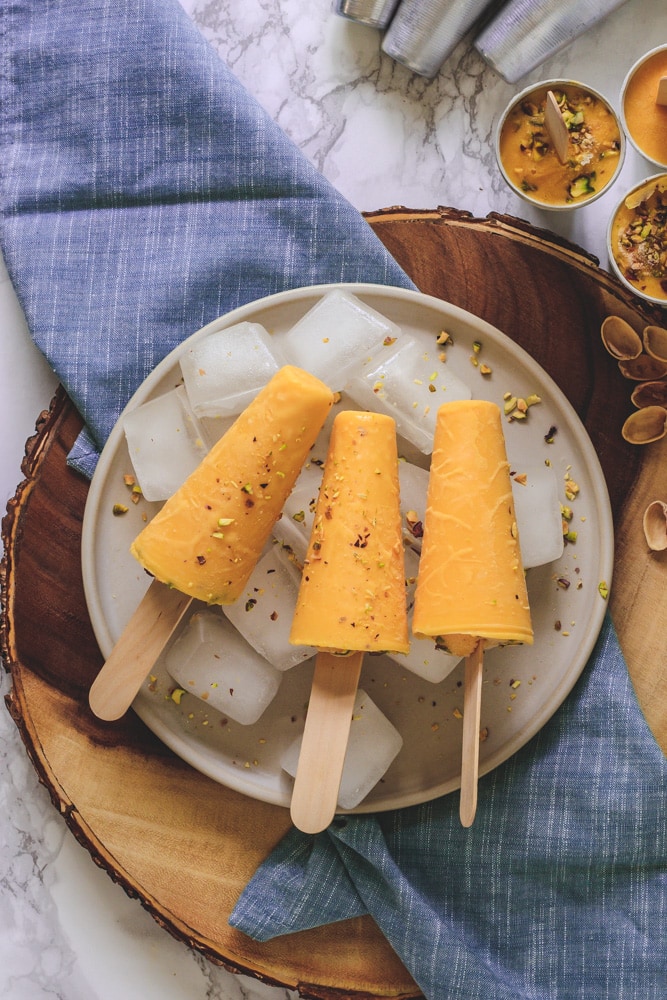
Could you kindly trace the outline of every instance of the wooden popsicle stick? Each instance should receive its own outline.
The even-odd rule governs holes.
[[[471,655],[466,658],[465,667],[461,781],[459,820],[465,828],[471,826],[475,816],[477,804],[477,791],[479,767],[479,742],[481,711],[481,699],[483,668],[483,642],[480,641]]]
[[[193,598],[179,591],[153,580],[92,685],[89,692],[89,705],[95,716],[106,721],[114,721],[121,717],[129,708],[143,682],[190,605]]]
[[[545,109],[545,127],[552,144],[561,163],[565,163],[568,157],[570,139],[568,129],[553,92],[550,89],[547,93]]]
[[[667,106],[667,76],[660,77],[656,98],[656,104],[663,106]]]
[[[364,653],[359,651],[344,657],[326,652],[317,654],[310,698],[291,802],[291,817],[295,826],[303,832],[314,834],[326,829],[335,815],[338,795],[354,705]]]

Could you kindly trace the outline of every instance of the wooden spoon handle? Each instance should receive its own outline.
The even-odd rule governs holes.
[[[460,805],[460,819],[463,826],[467,827],[471,826],[476,812],[479,763],[479,741],[483,668],[483,643],[479,642],[474,652],[466,658],[465,667],[461,782]]]
[[[95,716],[106,721],[117,720],[127,711],[148,674],[191,603],[192,598],[177,590],[168,587],[154,580],[148,589],[89,690],[89,705]]]
[[[335,815],[338,795],[363,656],[363,651],[344,657],[320,651],[317,656],[303,738],[291,802],[291,818],[296,827],[306,833],[318,833],[327,827]]]

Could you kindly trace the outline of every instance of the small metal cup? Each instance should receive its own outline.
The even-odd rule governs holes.
[[[510,0],[496,16],[492,18],[477,37],[474,44],[481,55],[506,81],[514,83],[583,33],[590,27],[624,4],[628,0]]]
[[[443,62],[478,18],[490,4],[490,0],[402,0],[383,41],[382,49],[389,56],[420,75],[431,78],[435,76]]]
[[[335,13],[350,20],[379,29],[386,29],[400,0],[335,0],[334,7]]]

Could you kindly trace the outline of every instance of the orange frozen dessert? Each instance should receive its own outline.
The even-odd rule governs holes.
[[[612,109],[602,97],[578,84],[542,86],[521,96],[510,109],[502,124],[498,141],[499,161],[508,182],[530,201],[550,207],[574,206],[584,203],[600,193],[614,179],[621,165],[623,144],[619,122]],[[551,88],[567,128],[569,142],[566,161],[561,163],[545,126],[545,110],[547,94]]]
[[[499,408],[489,401],[473,400],[447,403],[439,408],[428,488],[423,543],[414,605],[413,630],[418,637],[431,637],[455,655],[470,656],[481,640],[485,649],[500,644],[533,642],[533,632],[514,510],[512,489]]]
[[[395,421],[387,415],[357,411],[343,411],[335,417],[290,636],[290,642],[336,652],[389,650],[406,653],[409,649]]]
[[[639,151],[646,157],[660,166],[667,166],[667,105],[657,103],[657,97],[660,80],[667,75],[667,45],[650,53],[630,71],[623,92],[623,113],[627,133]]]
[[[231,604],[239,597],[257,561],[310,450],[333,404],[333,393],[319,379],[296,367],[286,366],[279,370],[205,457],[201,463],[135,539],[130,550],[145,569],[159,581],[209,604]]]

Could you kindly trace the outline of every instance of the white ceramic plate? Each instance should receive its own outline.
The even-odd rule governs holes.
[[[436,336],[444,327],[455,340],[447,352],[447,364],[470,385],[474,398],[486,398],[502,405],[505,391],[522,397],[536,392],[543,401],[530,410],[527,421],[504,423],[509,461],[514,471],[548,459],[563,483],[568,471],[581,488],[572,505],[577,539],[557,562],[528,571],[528,582],[535,637],[535,645],[492,650],[485,658],[481,724],[489,731],[480,749],[480,774],[486,773],[507,759],[536,734],[564,700],[584,668],[600,630],[606,606],[598,590],[600,581],[611,582],[613,559],[613,528],[606,484],[594,449],[578,416],[557,386],[530,356],[495,328],[451,304],[419,293],[378,285],[351,284],[344,286],[416,338],[437,360]],[[260,800],[289,806],[292,782],[280,767],[281,754],[301,729],[312,677],[312,660],[287,671],[278,695],[257,723],[246,727],[227,720],[189,694],[177,706],[168,694],[173,684],[160,661],[154,666],[155,683],[144,685],[133,706],[146,725],[181,758],[222,784]],[[383,657],[366,657],[360,684],[403,735],[404,746],[383,779],[355,811],[378,811],[420,803],[457,789],[460,783],[462,684],[462,663],[439,685],[430,684]],[[83,525],[83,574],[89,613],[102,654],[107,657],[150,580],[129,553],[130,541],[143,527],[142,514],[158,508],[142,501],[121,518],[112,516],[113,504],[128,497],[122,476],[131,471],[121,419],[110,436],[91,485]],[[275,335],[290,328],[331,286],[316,286],[280,293],[239,308],[196,333],[155,368],[128,404],[128,410],[173,387],[180,380],[179,355],[195,339],[245,320],[258,322]],[[493,371],[485,378],[471,363],[473,341],[482,343],[482,359]],[[398,441],[405,456],[424,465],[426,458]],[[544,439],[556,427],[552,444]]]

